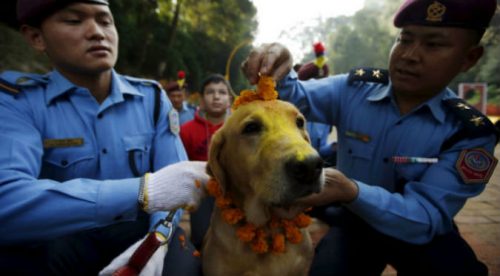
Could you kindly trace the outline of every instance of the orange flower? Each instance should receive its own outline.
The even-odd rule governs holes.
[[[285,235],[288,241],[294,244],[297,244],[301,242],[302,240],[302,235],[300,231],[297,227],[293,226],[289,227],[285,227]]]
[[[266,240],[266,235],[264,231],[262,229],[258,229],[256,232],[256,236],[251,245],[253,251],[260,254],[267,253],[269,249],[269,246],[267,241]]]
[[[257,92],[250,90],[245,90],[241,91],[239,96],[235,100],[232,107],[233,111],[237,109],[239,106],[253,101],[260,100],[268,101],[278,99],[278,94],[274,88],[275,87],[275,83],[272,77],[266,76],[261,76],[257,85]]]
[[[207,182],[206,187],[207,191],[211,196],[218,197],[222,195],[222,191],[219,184],[218,183],[215,179],[211,179]]]
[[[285,237],[283,234],[277,233],[278,234],[273,234],[272,251],[274,253],[284,253],[285,251]]]
[[[311,223],[312,222],[311,217],[303,213],[298,214],[293,220],[297,227],[302,228],[309,226]]]
[[[232,203],[232,201],[230,197],[226,196],[220,196],[216,198],[216,202],[215,203],[218,208],[222,209],[230,207],[230,206]]]
[[[247,223],[247,224],[243,226],[238,228],[236,233],[239,239],[244,242],[249,242],[253,240],[256,235],[256,228],[253,224],[249,223]]]
[[[228,209],[222,210],[222,214],[223,218],[228,224],[233,225],[237,223],[244,218],[244,214],[241,209],[235,208],[230,208],[232,209]]]
[[[260,95],[262,99],[266,101],[278,99],[278,94],[275,90],[275,83],[272,77],[266,76],[261,76],[258,83],[257,91]]]
[[[200,251],[196,250],[194,251],[193,251],[192,255],[195,257],[200,257],[201,255]]]

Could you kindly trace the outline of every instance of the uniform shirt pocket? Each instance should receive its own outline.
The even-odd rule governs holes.
[[[375,147],[372,144],[357,140],[353,139],[347,139],[347,148],[346,150],[349,157],[350,165],[351,168],[356,168],[357,171],[370,171],[374,157],[374,151]]]
[[[67,147],[65,148],[58,148],[46,149],[43,158],[43,163],[40,178],[52,179],[58,181],[64,181],[76,178],[93,178],[96,174],[97,168],[96,155],[86,147]]]
[[[151,150],[152,144],[153,134],[139,134],[135,135],[131,135],[123,137],[122,140],[125,150],[127,153],[129,165],[132,172],[135,176],[140,176],[151,170],[150,166],[151,162]]]

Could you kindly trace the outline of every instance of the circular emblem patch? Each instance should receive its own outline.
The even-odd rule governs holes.
[[[469,149],[463,150],[460,154],[458,161],[457,159],[456,167],[462,179],[466,183],[487,183],[489,180],[497,163],[497,159],[484,149],[479,148],[475,149]]]
[[[491,160],[481,152],[473,151],[465,153],[464,160],[466,166],[473,170],[480,172],[488,169],[491,163]]]

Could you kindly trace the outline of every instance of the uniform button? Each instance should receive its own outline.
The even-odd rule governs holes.
[[[68,163],[68,161],[66,160],[62,160],[61,163],[62,166],[66,166]]]
[[[389,158],[385,157],[387,158],[383,158],[383,162],[385,163],[388,163],[389,162]]]
[[[106,148],[103,148],[102,151],[103,154],[107,154],[107,152],[108,152]]]
[[[352,154],[352,149],[349,149],[348,152],[350,154]]]
[[[118,215],[113,219],[116,221],[118,221],[122,219],[124,217],[122,215]]]
[[[402,123],[402,121],[399,121],[395,124],[397,125],[401,125]]]
[[[100,119],[103,117],[102,113],[100,114],[99,115],[98,113],[97,118]]]

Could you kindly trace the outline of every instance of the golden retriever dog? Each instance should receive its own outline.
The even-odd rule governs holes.
[[[254,101],[238,107],[212,139],[209,152],[208,173],[218,182],[224,193],[231,193],[234,202],[245,214],[246,221],[258,226],[265,225],[273,216],[289,217],[294,216],[294,202],[299,198],[321,190],[322,182],[322,160],[310,143],[304,116],[291,104],[277,100],[271,101]],[[270,252],[262,254],[254,252],[250,246],[239,239],[236,233],[238,225],[230,225],[221,216],[221,210],[215,207],[211,218],[211,222],[202,246],[202,263],[204,275],[238,275],[306,275],[313,257],[313,248],[309,234],[304,228],[300,229],[303,238],[298,244],[286,243],[286,252],[277,254]]]

